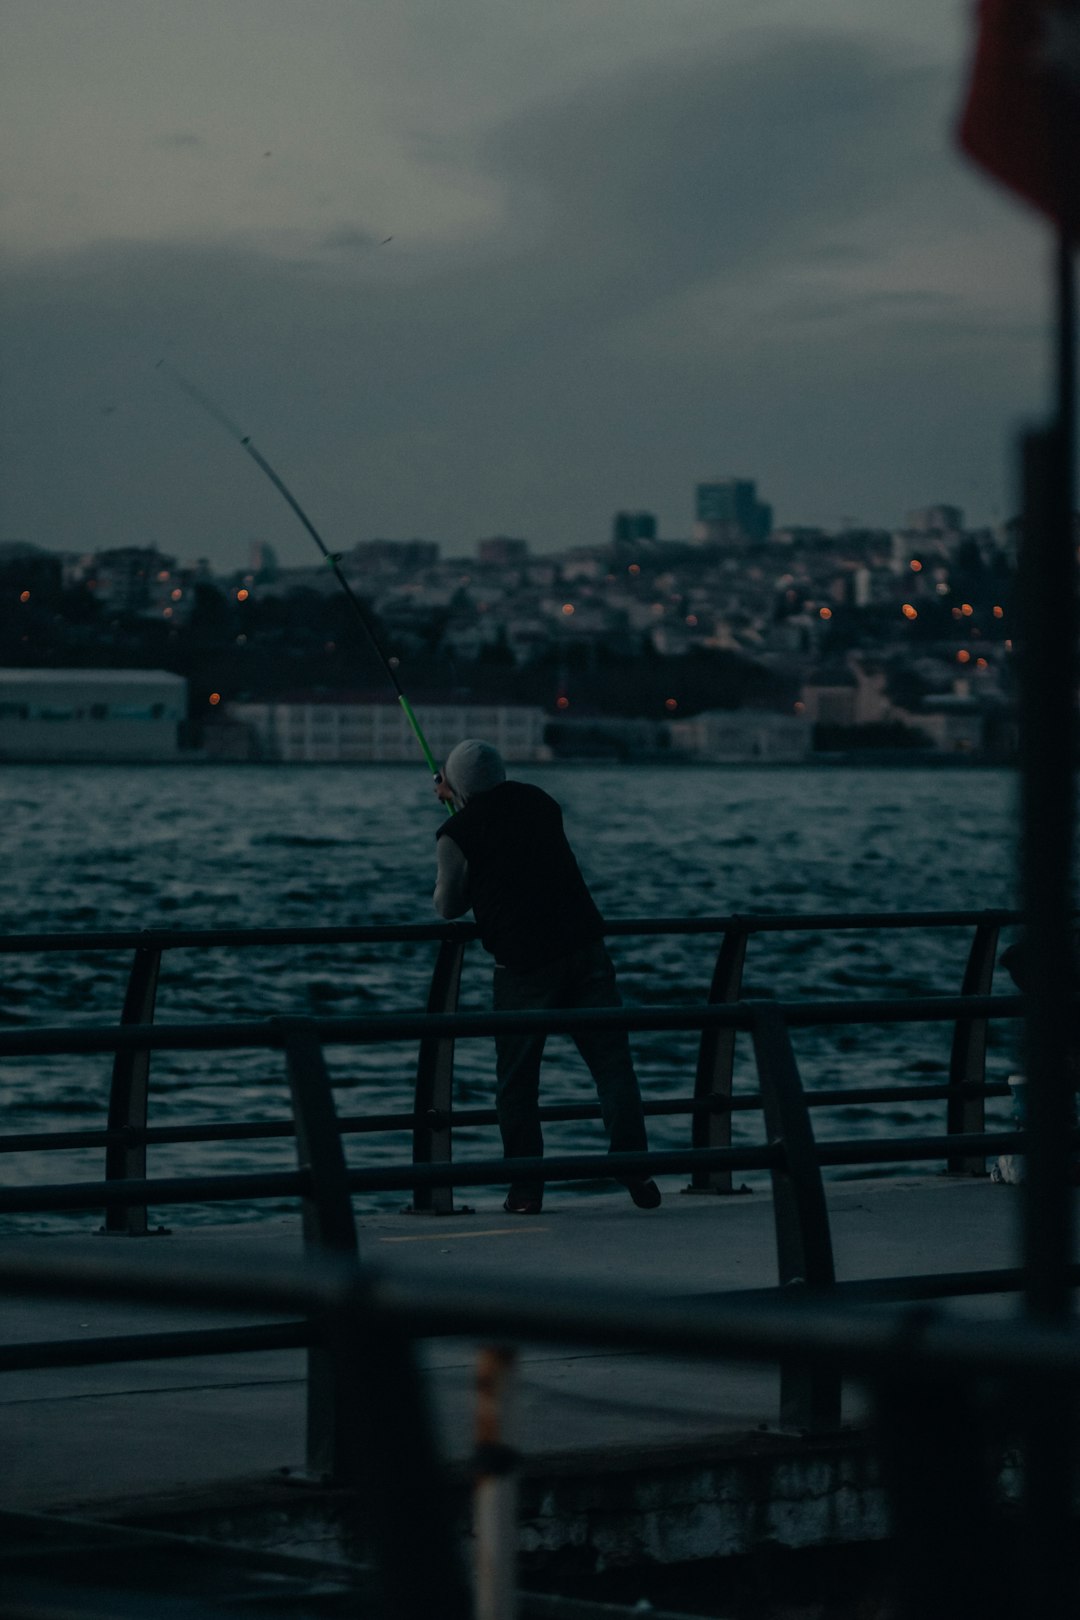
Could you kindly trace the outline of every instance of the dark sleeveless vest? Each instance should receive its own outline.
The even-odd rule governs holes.
[[[603,936],[603,919],[593,901],[565,835],[560,806],[539,787],[508,780],[473,797],[438,829],[438,837],[450,837],[460,848],[469,866],[469,897],[485,948],[504,966],[520,973],[539,967]]]

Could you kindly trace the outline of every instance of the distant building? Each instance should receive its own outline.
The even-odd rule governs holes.
[[[755,481],[747,479],[727,477],[713,479],[696,485],[694,539],[703,542],[765,541],[772,529],[772,507],[758,501]]]
[[[420,539],[400,540],[372,539],[359,542],[342,558],[342,567],[350,576],[370,570],[413,572],[436,566],[441,551],[437,542]]]
[[[0,669],[0,761],[159,762],[179,757],[179,728],[187,709],[187,682],[182,676],[159,670],[102,669]]]
[[[146,614],[159,611],[168,603],[170,591],[177,588],[173,577],[177,559],[161,553],[155,548],[130,546],[103,550],[79,560],[72,583],[83,583],[99,603],[113,611]]]
[[[912,510],[907,515],[907,527],[910,531],[921,534],[950,533],[960,533],[963,529],[963,510],[953,505],[938,504]]]
[[[800,689],[801,712],[807,722],[836,726],[865,726],[882,724],[899,718],[888,698],[886,674],[880,668],[866,668],[855,655],[844,663],[819,672]]]
[[[270,543],[262,540],[256,540],[251,543],[249,567],[255,582],[260,584],[271,582],[277,578],[279,567],[278,557]]]
[[[805,718],[766,711],[742,709],[733,711],[710,711],[688,719],[669,722],[672,749],[680,755],[705,763],[737,763],[741,762],[784,763],[800,762],[809,755],[812,745],[812,727]]]
[[[62,562],[59,556],[33,548],[22,549],[15,542],[0,546],[0,590],[40,606],[43,601],[53,603],[60,593],[62,585]]]
[[[771,531],[770,537],[774,544],[807,547],[828,545],[832,540],[824,530],[816,526],[789,525],[781,529]]]
[[[529,548],[526,540],[504,536],[493,536],[477,541],[477,558],[480,563],[496,567],[512,567],[524,565],[529,559]]]
[[[420,756],[417,741],[399,705],[391,703],[300,700],[288,702],[229,704],[227,720],[247,728],[250,743],[248,757],[285,762],[324,763],[415,763]],[[415,705],[416,718],[435,757],[441,761],[462,738],[478,736],[494,744],[509,763],[532,762],[551,757],[544,741],[545,716],[541,708],[505,705],[447,705]]]
[[[615,545],[630,544],[640,540],[655,540],[657,536],[657,519],[654,513],[647,511],[619,511],[614,516],[612,530],[612,540]]]

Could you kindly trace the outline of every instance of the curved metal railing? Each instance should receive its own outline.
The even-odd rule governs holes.
[[[112,1052],[117,1060],[160,1051],[275,1049],[284,1055],[299,1165],[295,1172],[242,1173],[150,1179],[143,1176],[0,1190],[0,1213],[101,1208],[123,1211],[158,1205],[289,1197],[300,1200],[307,1246],[353,1257],[358,1248],[351,1196],[361,1192],[490,1184],[510,1179],[511,1171],[554,1182],[588,1177],[761,1169],[770,1173],[779,1287],[828,1292],[836,1285],[821,1167],[939,1159],[949,1150],[968,1158],[1019,1150],[1023,1139],[1017,1131],[816,1143],[791,1040],[791,1030],[829,1024],[956,1023],[1021,1016],[1022,997],[961,996],[910,1000],[799,1003],[745,1002],[722,1005],[499,1013],[402,1013],[347,1019],[279,1018],[257,1023],[20,1030],[0,1033],[0,1057]],[[503,1159],[349,1168],[324,1055],[326,1046],[475,1039],[507,1030],[572,1034],[586,1028],[617,1028],[640,1032],[746,1032],[753,1046],[766,1137],[761,1144],[625,1154],[560,1155],[533,1161]],[[781,1369],[781,1423],[816,1430],[835,1428],[840,1418],[840,1384],[836,1375],[792,1358]],[[318,1473],[339,1473],[339,1427],[326,1351],[295,1324],[291,1343],[309,1343],[309,1464]],[[213,1349],[266,1347],[267,1327],[216,1334]],[[1011,1272],[984,1275],[979,1291],[1004,1291],[1017,1285]],[[197,1334],[185,1352],[200,1354]],[[109,1359],[110,1350],[98,1347],[96,1359]],[[909,1290],[919,1279],[898,1279]],[[14,1353],[26,1365],[26,1346]],[[11,1359],[0,1351],[0,1368]]]
[[[152,1025],[165,955],[171,952],[223,948],[438,944],[425,1004],[430,1016],[457,1014],[465,950],[479,937],[473,923],[448,923],[288,929],[146,930],[0,936],[0,954],[133,951],[120,1021],[126,1027]],[[991,989],[1000,929],[1023,920],[1014,910],[891,913],[751,914],[701,918],[609,920],[607,937],[721,936],[704,1005],[733,1006],[742,995],[748,949],[752,936],[785,933],[967,928],[973,932],[960,989],[964,996],[987,995]],[[271,1121],[151,1126],[149,1113],[151,1046],[138,1045],[115,1050],[105,1129],[28,1133],[0,1136],[0,1153],[105,1147],[105,1180],[118,1183],[146,1177],[148,1144],[251,1140],[292,1136],[291,1121]],[[946,1166],[951,1173],[983,1174],[984,1159],[960,1151],[959,1139],[985,1128],[985,1097],[1006,1095],[1006,1085],[986,1085],[987,1017],[959,1013],[955,1019],[947,1085],[848,1088],[812,1093],[810,1107],[945,1099],[950,1146]],[[452,1158],[452,1127],[494,1123],[493,1109],[454,1109],[454,1054],[460,1025],[419,1034],[412,1111],[347,1117],[339,1122],[345,1134],[411,1129],[413,1162],[418,1166],[444,1164]],[[759,1098],[734,1096],[735,1025],[701,1029],[691,1097],[645,1103],[647,1114],[690,1115],[692,1147],[701,1150],[731,1148],[733,1114],[760,1106]],[[734,1191],[730,1164],[696,1162],[688,1192],[724,1194]],[[447,1213],[453,1208],[453,1186],[415,1178],[412,1207],[418,1212]],[[139,1236],[147,1231],[145,1207],[108,1205],[105,1229]],[[599,1118],[599,1106],[588,1103],[544,1106],[540,1116],[547,1121]]]

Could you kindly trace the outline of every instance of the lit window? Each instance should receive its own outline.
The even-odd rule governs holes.
[[[221,696],[219,692],[214,692],[209,695],[208,701],[211,706],[217,706],[221,700]]]
[[[556,699],[556,707],[561,710],[565,710],[569,708],[570,704],[568,697],[561,695]]]
[[[975,611],[970,603],[962,603],[960,611],[964,617],[971,617]]]
[[[922,571],[922,563],[917,559],[912,559],[909,564],[911,571],[918,573]]]
[[[1004,609],[999,605],[995,605],[992,610],[994,618],[999,620],[1004,617]]]
[[[31,594],[29,590],[25,590],[20,593],[19,602],[25,603],[29,601]]]
[[[562,606],[561,610],[564,616],[569,616],[573,615],[575,610],[573,604],[567,603]]]
[[[904,603],[901,610],[904,617],[910,621],[917,619],[918,613],[915,607],[909,603]]]
[[[665,700],[665,708],[670,711],[676,710],[678,706],[677,699],[670,697]]]
[[[241,602],[248,600],[250,592],[245,588],[241,588],[236,593],[236,599]]]
[[[830,620],[832,616],[832,611],[827,607],[823,607],[819,609],[819,617],[823,620]]]
[[[971,653],[966,649],[960,649],[956,655],[956,661],[962,664],[967,664],[971,659]]]

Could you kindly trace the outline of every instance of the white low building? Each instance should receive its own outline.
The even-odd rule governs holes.
[[[249,729],[255,757],[286,762],[369,762],[373,763],[416,762],[419,745],[400,706],[395,703],[318,702],[230,703],[228,719]],[[456,743],[467,737],[478,737],[495,745],[509,763],[537,762],[551,758],[551,750],[544,744],[545,714],[538,706],[416,705],[416,718],[435,758],[441,762]]]
[[[684,757],[708,763],[798,763],[810,754],[812,743],[812,727],[804,718],[767,711],[740,709],[731,711],[710,711],[691,718],[669,722],[673,749]]]
[[[184,677],[161,670],[102,669],[0,669],[0,761],[53,762],[156,762],[176,759],[179,754],[179,728],[187,713],[187,683]]]

